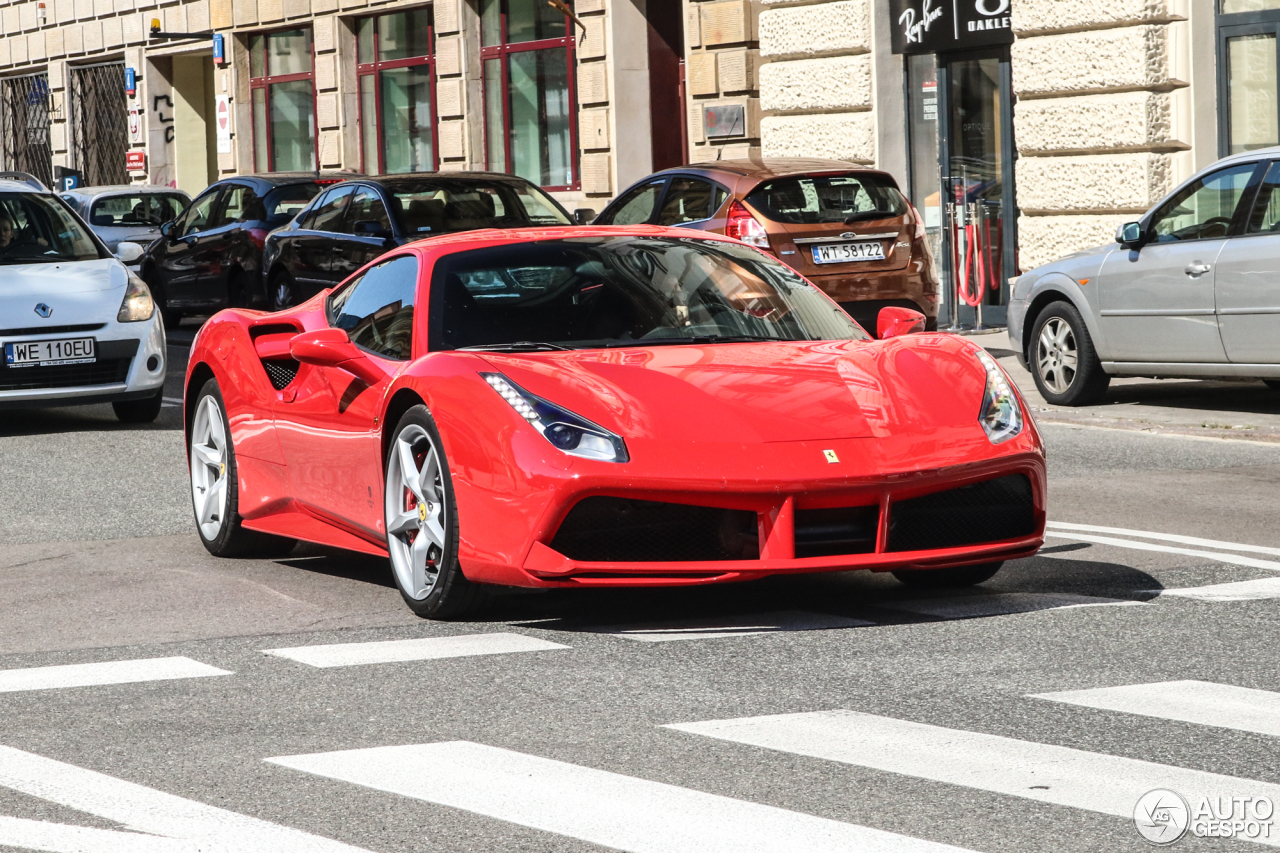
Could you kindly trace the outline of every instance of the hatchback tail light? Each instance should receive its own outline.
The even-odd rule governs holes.
[[[263,250],[265,241],[269,233],[268,230],[261,228],[250,228],[245,231],[258,250]]]
[[[741,202],[734,201],[728,212],[725,230],[726,236],[732,237],[750,245],[768,249],[769,245],[766,229],[748,210]]]

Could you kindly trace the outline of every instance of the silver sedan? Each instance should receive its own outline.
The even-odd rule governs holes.
[[[1114,243],[1074,254],[1025,273],[1017,282],[1007,311],[1010,340],[1047,402],[1062,405],[1087,405],[1102,399],[1112,376],[1260,379],[1280,391],[1280,191],[1280,148],[1265,148],[1226,158],[1193,176],[1138,220],[1121,226]]]
[[[160,236],[159,226],[177,217],[191,201],[185,192],[170,187],[143,185],[119,185],[87,187],[62,192],[58,195],[71,206],[89,225],[92,231],[115,253],[120,242],[133,242],[145,247]],[[137,261],[128,266],[137,273]]]

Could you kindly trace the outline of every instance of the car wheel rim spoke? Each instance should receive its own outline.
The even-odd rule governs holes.
[[[400,468],[400,474],[402,485],[411,491],[416,499],[420,502],[426,500],[419,485],[420,472],[415,459],[414,447],[408,442],[403,439],[397,442],[398,457]]]
[[[197,523],[204,538],[209,541],[215,540],[221,531],[226,515],[226,507],[228,499],[227,479],[227,439],[221,412],[214,398],[206,397],[200,405],[193,425],[191,449],[191,473],[193,504]]]
[[[388,465],[385,500],[388,546],[393,569],[401,589],[409,597],[416,600],[426,599],[436,585],[444,552],[446,521],[441,497],[443,488],[437,451],[427,432],[418,425],[410,425],[395,440],[395,452]]]

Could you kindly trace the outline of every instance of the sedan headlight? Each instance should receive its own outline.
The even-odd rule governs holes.
[[[138,322],[150,319],[154,312],[154,301],[147,285],[133,273],[129,273],[128,284],[125,296],[117,316],[118,322]]]
[[[532,426],[556,448],[567,454],[600,461],[627,462],[629,457],[624,441],[621,437],[550,402],[529,393],[499,373],[480,373],[482,377]]]
[[[986,370],[987,378],[979,419],[980,423],[992,444],[1000,444],[1019,435],[1023,428],[1023,416],[1016,396],[1005,373],[988,353],[981,349],[975,354]]]

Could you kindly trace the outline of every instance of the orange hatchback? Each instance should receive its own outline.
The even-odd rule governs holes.
[[[594,220],[595,225],[628,225],[647,224],[686,227],[728,235],[770,252],[810,280],[840,304],[863,328],[874,334],[879,310],[888,306],[908,307],[926,314],[928,329],[936,329],[938,306],[938,279],[922,219],[888,173],[840,161],[793,158],[718,161],[678,167],[653,174],[627,189]]]

